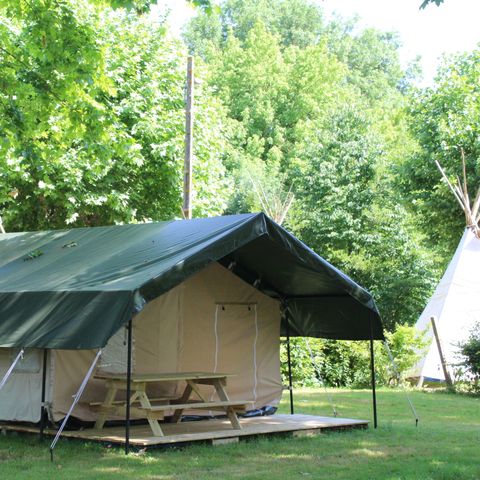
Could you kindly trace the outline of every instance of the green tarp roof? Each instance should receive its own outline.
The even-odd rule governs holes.
[[[100,347],[147,302],[169,290],[213,262],[219,262],[268,295],[283,300],[286,306],[291,335],[312,336],[343,339],[369,339],[372,330],[374,338],[383,338],[380,316],[369,293],[263,214],[245,214],[210,218],[40,232],[13,233],[0,235],[0,347],[27,347],[76,349]]]

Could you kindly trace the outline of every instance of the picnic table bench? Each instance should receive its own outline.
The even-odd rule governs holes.
[[[132,394],[129,400],[131,415],[138,418],[146,418],[154,435],[159,436],[165,436],[158,421],[163,419],[166,411],[174,410],[172,422],[180,423],[184,410],[202,410],[223,411],[229,419],[234,429],[241,429],[237,414],[245,412],[252,402],[246,401],[230,401],[225,388],[229,374],[202,372],[179,372],[175,373],[143,374],[131,374],[131,390]],[[96,374],[95,378],[103,380],[107,388],[107,392],[103,402],[94,402],[89,405],[98,410],[99,414],[95,425],[95,429],[102,429],[108,415],[125,415],[127,400],[115,400],[118,391],[127,391],[127,376],[123,374]],[[186,386],[181,396],[164,396],[156,398],[149,398],[147,394],[147,385],[161,382],[185,382]],[[218,401],[206,400],[197,385],[212,385],[219,399]],[[199,399],[190,399],[193,392]]]

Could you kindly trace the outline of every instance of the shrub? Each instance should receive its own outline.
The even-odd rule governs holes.
[[[459,345],[461,354],[465,360],[460,364],[465,368],[466,378],[470,377],[471,382],[470,383],[471,390],[478,392],[480,391],[480,322],[477,322],[470,332],[468,339]]]
[[[291,347],[292,380],[295,386],[318,386],[324,381],[327,386],[340,387],[365,387],[371,384],[370,364],[370,347],[368,341],[342,341],[311,338],[291,338]],[[376,381],[380,385],[387,385],[402,381],[407,371],[413,367],[418,360],[426,344],[422,335],[414,327],[403,325],[398,325],[394,332],[385,334],[399,373],[399,379],[393,368],[389,357],[382,342],[375,342]],[[282,376],[284,384],[288,383],[287,349],[285,339],[283,339],[281,346]]]

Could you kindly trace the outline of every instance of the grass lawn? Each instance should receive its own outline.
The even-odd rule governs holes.
[[[403,391],[383,389],[378,392],[379,428],[360,431],[333,433],[304,438],[278,438],[262,439],[215,447],[196,445],[182,449],[152,450],[140,455],[125,457],[122,450],[74,440],[60,440],[55,453],[55,464],[50,462],[47,443],[41,445],[34,436],[9,435],[0,437],[0,480],[15,479],[156,479],[326,479],[424,479],[447,480],[480,479],[480,399],[444,393],[412,392],[412,398],[421,421],[417,429]],[[371,419],[371,396],[370,391],[331,390],[341,417]],[[300,413],[331,415],[331,410],[322,391],[305,389],[296,392],[296,411]],[[288,404],[285,398],[280,410],[287,414]]]

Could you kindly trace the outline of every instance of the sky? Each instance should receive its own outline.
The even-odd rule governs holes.
[[[385,31],[395,31],[399,33],[402,44],[400,51],[402,63],[405,67],[420,54],[424,77],[421,85],[431,85],[441,55],[473,50],[480,41],[480,0],[445,0],[441,6],[431,5],[422,10],[418,9],[422,0],[313,0],[323,8],[328,19],[335,13],[344,18],[350,18],[356,15],[360,16],[359,27],[373,27]],[[171,9],[170,20],[173,33],[178,35],[186,21],[195,14],[194,9],[188,6],[186,0],[159,0],[157,8],[161,11]]]

